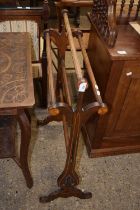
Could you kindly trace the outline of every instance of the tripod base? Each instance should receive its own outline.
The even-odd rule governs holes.
[[[61,188],[51,193],[47,196],[41,196],[39,199],[40,202],[42,203],[46,203],[54,200],[58,198],[59,197],[65,198],[75,196],[73,197],[77,197],[81,199],[88,199],[92,197],[92,193],[88,192],[84,192],[79,189],[78,189],[74,187],[63,187],[65,188]]]

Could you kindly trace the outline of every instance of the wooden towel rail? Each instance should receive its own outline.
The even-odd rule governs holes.
[[[77,153],[77,149],[79,140],[79,136],[81,129],[84,124],[89,118],[95,114],[105,114],[108,110],[106,105],[104,104],[97,84],[83,43],[82,36],[82,32],[78,30],[73,30],[71,29],[67,13],[67,10],[63,10],[62,12],[64,20],[64,27],[61,33],[53,29],[45,31],[46,42],[47,46],[46,48],[47,56],[48,87],[48,109],[49,115],[43,121],[38,121],[39,125],[44,125],[52,121],[63,121],[64,135],[66,144],[66,148],[67,156],[65,165],[64,170],[58,178],[57,182],[59,187],[59,189],[52,193],[47,196],[40,196],[40,202],[48,202],[53,200],[59,197],[67,197],[74,196],[83,199],[91,198],[92,194],[89,192],[85,192],[75,187],[79,184],[79,179],[78,175],[75,170]],[[69,85],[65,67],[65,56],[68,45],[70,46],[71,51],[74,64],[77,82],[77,99],[76,106],[72,104],[72,99]],[[51,40],[57,46],[58,50],[58,66],[57,75],[56,88],[54,87],[55,81],[53,74],[52,66],[53,66],[51,51]],[[77,56],[76,49],[73,37],[75,36],[79,41],[90,83],[88,85],[88,81],[82,70]],[[94,96],[95,94],[96,101],[86,105],[84,103],[84,97],[86,90],[91,83]]]

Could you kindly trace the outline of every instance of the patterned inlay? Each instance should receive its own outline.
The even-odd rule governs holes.
[[[29,94],[28,74],[30,69],[29,68],[29,63],[30,59],[28,58],[29,56],[29,52],[28,52],[30,48],[28,48],[29,42],[27,44],[27,38],[29,38],[26,33],[0,33],[0,105],[3,104],[9,104],[11,103],[16,104],[23,102],[28,98]]]

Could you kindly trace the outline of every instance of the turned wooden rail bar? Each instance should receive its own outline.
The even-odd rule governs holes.
[[[79,31],[77,31],[77,36],[81,49],[83,56],[84,61],[87,69],[88,74],[90,78],[91,83],[94,95],[95,95],[97,102],[99,102],[101,106],[102,107],[98,110],[99,114],[105,114],[108,110],[107,111],[107,107],[103,102],[99,89],[94,76],[93,71],[91,67],[87,53],[84,47],[84,44],[82,38],[82,33],[79,29]],[[81,66],[80,66],[76,51],[75,44],[74,46],[74,41],[71,28],[70,25],[67,13],[69,12],[67,10],[63,10],[62,12],[64,19],[65,26],[67,33],[68,38],[71,50],[73,60],[77,77],[80,82],[86,82],[87,84],[88,85],[87,81],[85,81],[85,80],[82,73]]]
[[[65,94],[66,100],[69,106],[72,106],[72,102],[70,93],[68,85],[68,81],[66,73],[65,64],[64,60],[62,58],[61,60],[62,71],[63,81],[63,86]]]
[[[83,76],[80,64],[77,56],[76,49],[75,47],[73,38],[71,28],[69,22],[67,13],[69,12],[67,10],[63,10],[62,12],[64,19],[65,26],[67,33],[68,38],[71,50],[73,60],[74,64],[77,77],[80,82],[83,78]]]
[[[52,63],[51,47],[51,44],[49,30],[46,30],[46,42],[47,48],[46,46],[47,58],[47,64],[48,76],[49,96],[50,97],[49,104],[50,102],[49,106],[53,106],[56,102],[55,90],[54,81],[53,72],[52,65],[53,61]]]
[[[58,57],[57,53],[51,44],[51,49],[53,53],[53,55],[54,55],[57,60],[58,58]],[[52,60],[52,63],[56,71],[58,72],[58,69],[55,62]]]
[[[83,59],[84,60],[87,72],[90,79],[93,92],[97,101],[101,106],[102,107],[98,110],[98,114],[105,114],[108,110],[107,106],[104,104],[100,93],[99,88],[96,82],[94,75],[89,59],[85,48],[84,45],[82,38],[82,32],[79,30],[77,30],[76,35],[78,39],[81,50],[82,51]]]

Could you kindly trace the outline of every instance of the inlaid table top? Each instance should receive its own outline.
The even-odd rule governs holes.
[[[21,33],[12,33],[2,33],[4,32],[0,33],[0,108],[4,108],[25,107],[30,107],[34,105],[34,99],[33,80],[32,76],[31,55],[31,45],[30,36],[27,32]]]

